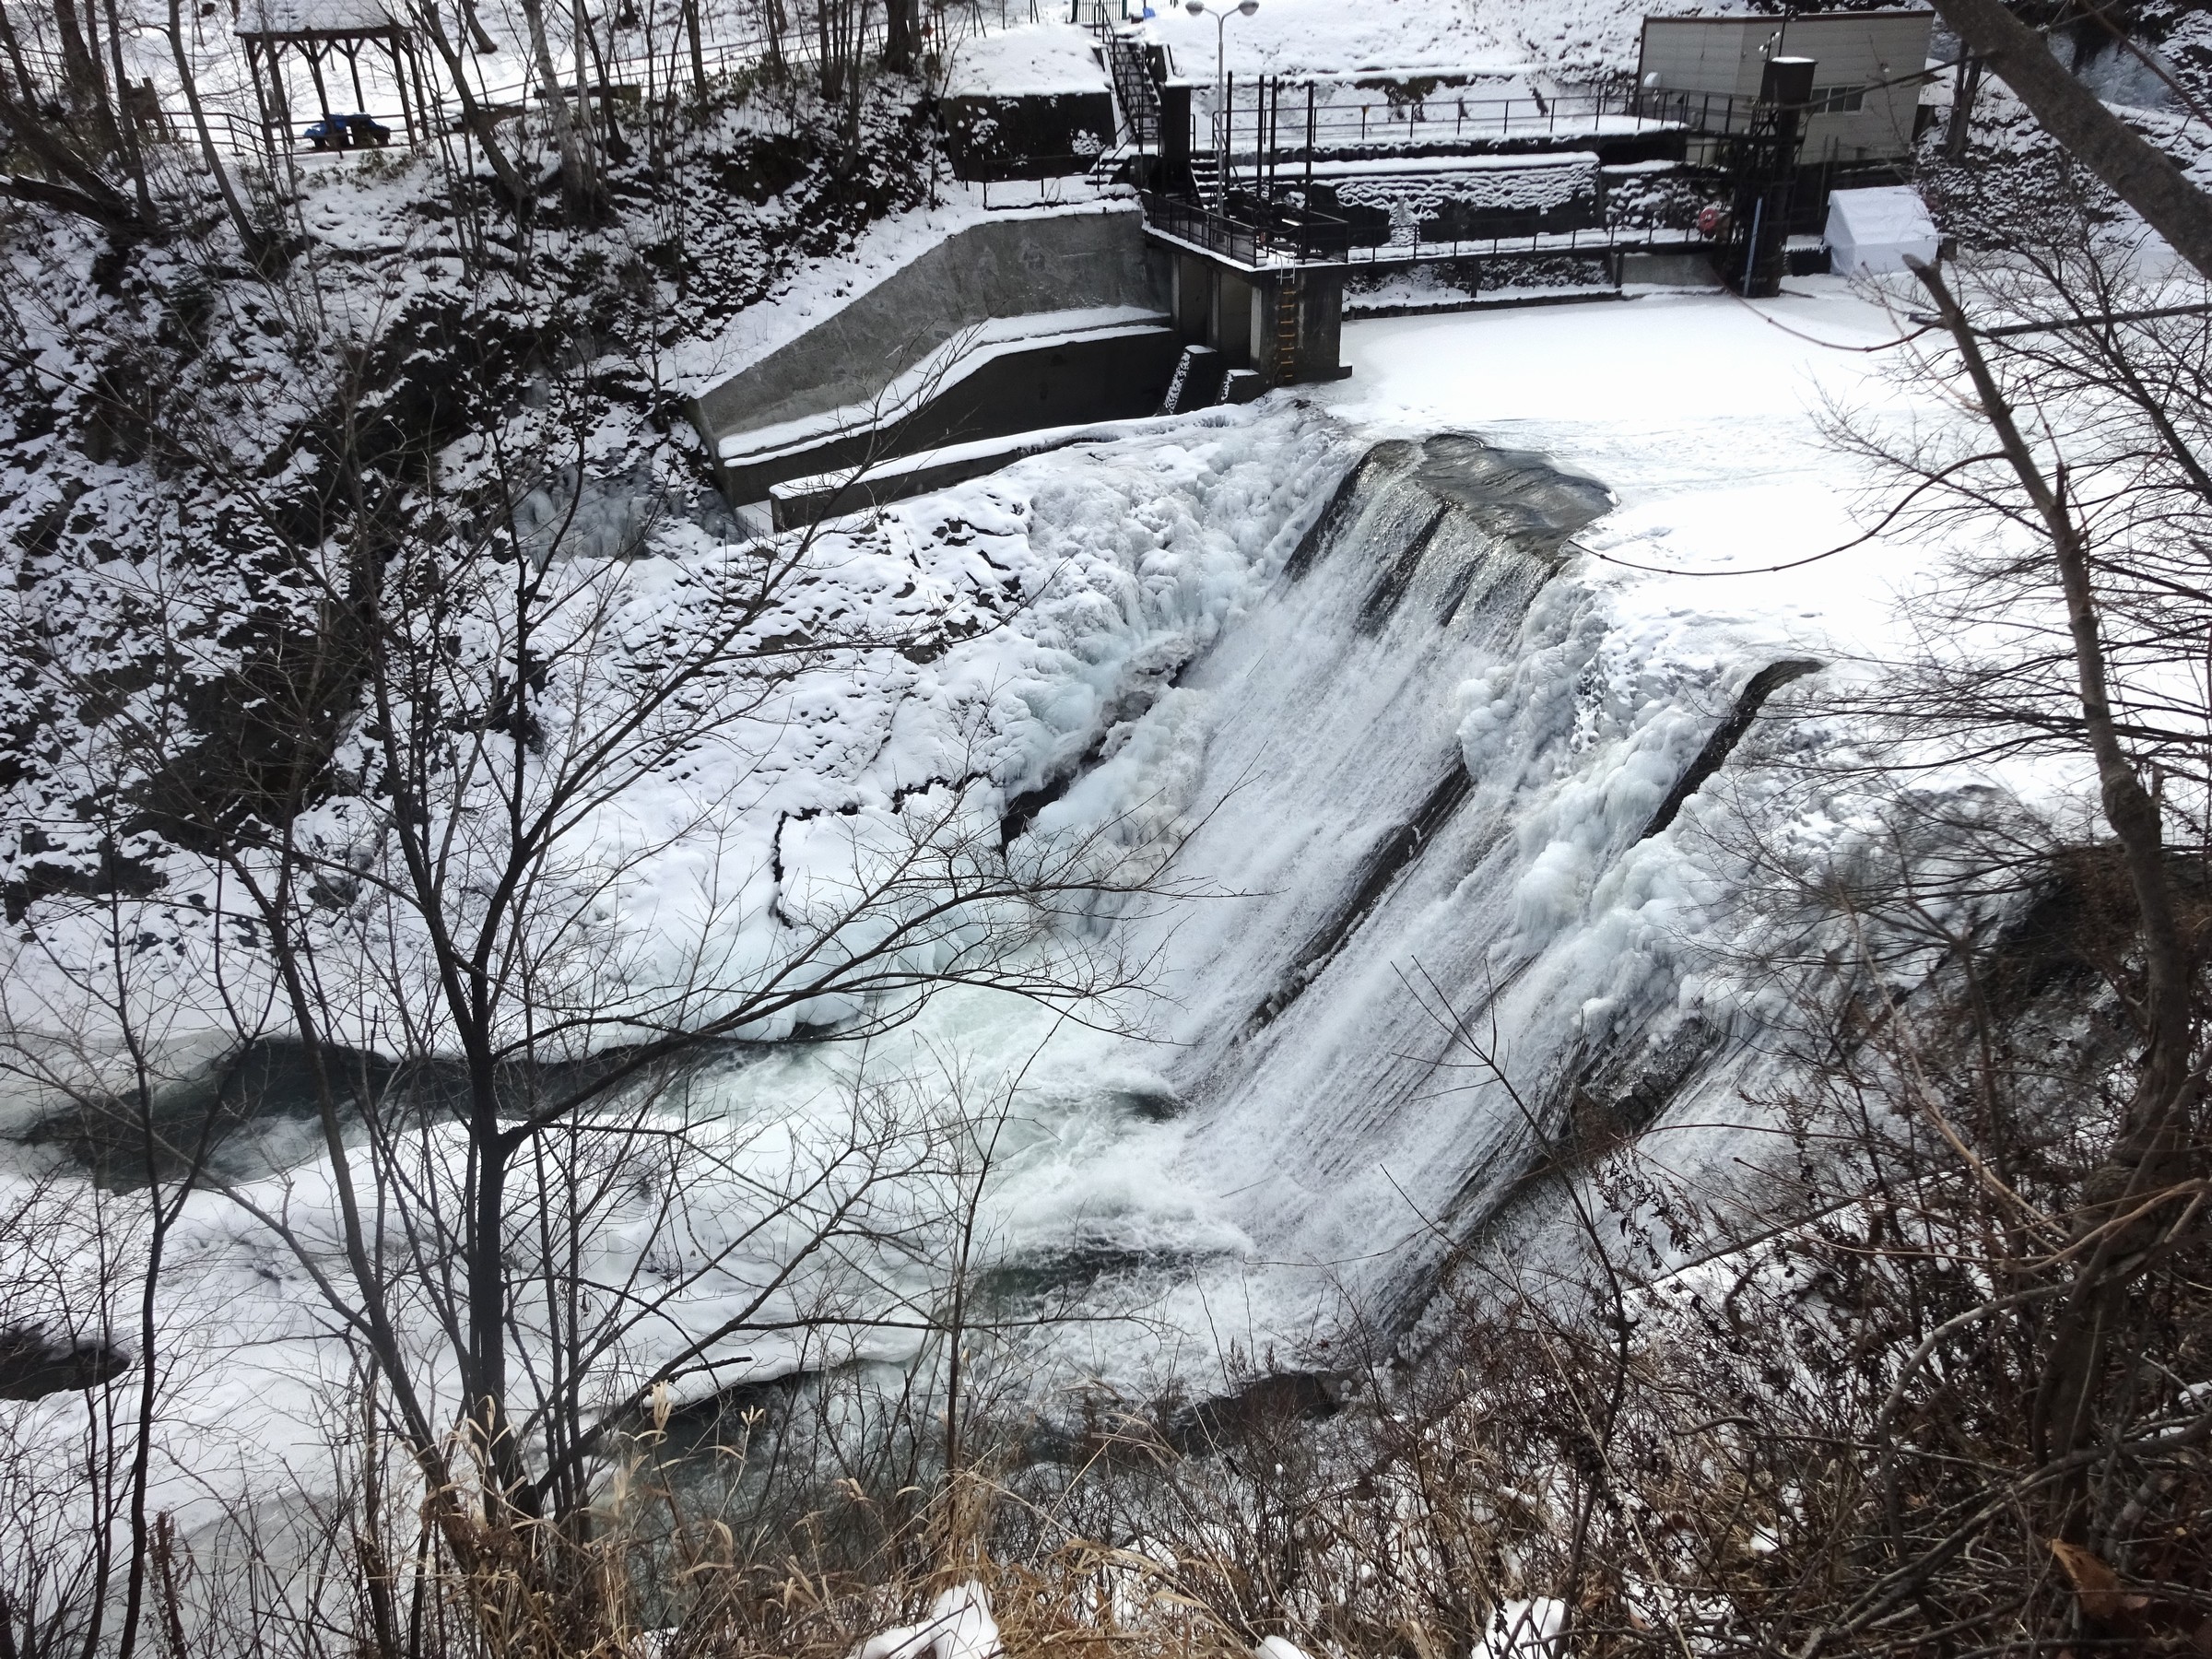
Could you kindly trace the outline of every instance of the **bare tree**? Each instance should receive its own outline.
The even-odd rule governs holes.
[[[664,1391],[714,1389],[748,1348],[847,1327],[930,1329],[939,1321],[871,1277],[935,1220],[896,1194],[931,1178],[967,1130],[864,1079],[815,1112],[734,1125],[710,1096],[712,1068],[800,1026],[853,1042],[906,1023],[945,985],[985,987],[1062,1006],[1094,1005],[1144,974],[1097,935],[1096,911],[1161,887],[1160,849],[1124,845],[1121,829],[1006,843],[988,767],[961,758],[879,798],[761,814],[764,768],[816,689],[943,648],[951,618],[922,605],[829,603],[877,530],[866,516],[759,541],[691,547],[678,575],[591,547],[586,471],[557,450],[590,431],[591,394],[565,381],[536,441],[491,433],[475,479],[455,492],[427,457],[373,450],[367,410],[344,408],[336,483],[308,526],[271,503],[261,529],[287,560],[285,629],[242,718],[208,731],[195,688],[213,666],[185,627],[149,684],[114,710],[81,782],[196,861],[196,876],[108,930],[230,940],[218,966],[159,956],[176,1007],[221,1023],[236,1045],[295,1044],[324,1161],[312,1184],[223,1172],[206,1176],[273,1232],[316,1287],[329,1338],[358,1351],[452,1558],[498,1620],[515,1575],[591,1606],[582,1546],[612,1446]],[[124,608],[159,633],[194,609],[192,570],[150,558],[116,580]],[[234,463],[195,432],[154,425],[167,464],[249,501]],[[74,696],[90,688],[33,609],[18,617],[19,640]],[[144,1583],[152,1520],[138,1508],[131,1583]],[[1023,601],[999,595],[960,631],[994,626]],[[567,1623],[527,1638],[552,1652],[574,1635]],[[841,493],[865,495],[872,447]],[[150,1157],[206,1160],[166,1139]]]
[[[2006,82],[2053,136],[2142,216],[2200,274],[2212,278],[2212,201],[2188,181],[2169,157],[2135,133],[2053,57],[2041,37],[1999,0],[1935,0],[1936,11],[1987,68]]]

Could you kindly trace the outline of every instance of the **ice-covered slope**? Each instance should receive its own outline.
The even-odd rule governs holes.
[[[1876,544],[1793,571],[1767,571],[1850,539],[1854,475],[1815,430],[1824,393],[1881,415],[1891,395],[1862,347],[1893,336],[1884,314],[1829,283],[1765,314],[1726,299],[1353,325],[1340,410],[1372,447],[1299,551],[1163,700],[1113,739],[1113,756],[1039,818],[1040,828],[1086,821],[1173,775],[1193,805],[1182,873],[1215,894],[1159,923],[1167,1006],[1149,1051],[1160,1098],[1116,1135],[1103,1088],[1041,1150],[1008,1197],[1028,1249],[1086,1264],[1157,1262],[1139,1300],[1193,1331],[1283,1341],[1354,1304],[1368,1318],[1410,1314],[1436,1254],[1526,1177],[1575,1089],[1619,1124],[1723,1120],[1760,1017],[1706,958],[1750,926],[1723,841],[1700,833],[1773,794],[1776,780],[1734,767],[1682,801],[1677,794],[1743,700],[1824,661],[1848,673],[1891,640],[1891,584],[1912,580],[1911,555]],[[1446,1003],[1496,1052],[1503,1076],[1489,1074],[1438,1016]],[[1696,1130],[1685,1158],[1729,1157],[1724,1131]],[[1787,697],[1767,717],[1788,732]]]
[[[1761,310],[1713,297],[1347,325],[1354,378],[1324,394],[1129,428],[890,512],[880,531],[846,551],[854,580],[900,565],[934,581],[1019,575],[1029,601],[1006,621],[923,664],[899,657],[804,700],[730,844],[747,849],[794,805],[879,803],[958,755],[982,758],[1030,835],[1116,821],[1186,837],[1177,877],[1204,891],[1126,925],[1160,967],[1145,1032],[1112,1035],[1064,1026],[1011,999],[958,994],[876,1058],[893,1073],[952,1054],[976,1088],[1020,1078],[985,1231],[1015,1277],[1078,1289],[1096,1312],[1144,1313],[1064,1332],[1069,1353],[1131,1382],[1163,1354],[1201,1364],[1226,1344],[1289,1342],[1343,1308],[1402,1315],[1439,1239],[1471,1222],[1527,1168],[1535,1144],[1522,1111],[1556,1112],[1562,1082],[1590,1067],[1624,1100],[1646,1077],[1688,1087],[1672,1110],[1686,1125],[1725,1109],[1728,1055],[1759,1016],[1700,953],[1744,924],[1725,850],[1698,830],[1776,797],[1735,766],[1651,836],[1652,819],[1759,669],[1783,659],[1849,663],[1889,645],[1892,583],[1912,576],[1912,555],[1878,547],[1774,572],[1847,538],[1854,471],[1818,440],[1813,414],[1823,394],[1879,408],[1884,314],[1825,282]],[[315,1388],[336,1366],[302,1276],[246,1218],[209,1193],[186,1216],[172,1285],[179,1363],[202,1380],[177,1415],[241,1457],[318,1466]],[[838,1112],[850,1053],[793,1045],[714,1080],[733,1124]],[[1515,1089],[1465,1064],[1416,991],[1473,1017]],[[7,1407],[18,1438],[67,1446],[73,1405],[64,1398]],[[307,1217],[325,1184],[312,1168],[269,1184]],[[801,1362],[789,1342],[747,1342],[754,1375]],[[1728,1157],[1725,1131],[1683,1129],[1682,1157]],[[887,1266],[884,1283],[919,1294],[930,1263]],[[709,1228],[742,1225],[716,1190],[698,1194]]]

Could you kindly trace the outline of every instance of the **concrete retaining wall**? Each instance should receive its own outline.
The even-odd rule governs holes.
[[[1172,330],[1162,324],[1121,328],[996,351],[885,432],[865,429],[827,437],[819,443],[753,462],[739,456],[721,465],[723,488],[734,503],[766,499],[774,484],[810,474],[1037,429],[1132,417],[1157,412],[1166,393],[1181,346]],[[788,521],[788,512],[779,507],[779,525]]]
[[[1092,212],[1010,215],[965,228],[896,271],[807,332],[694,400],[693,419],[712,450],[730,434],[867,402],[888,382],[962,330],[992,318],[1107,306],[1167,309],[1165,261],[1147,252],[1135,204],[1115,202]]]

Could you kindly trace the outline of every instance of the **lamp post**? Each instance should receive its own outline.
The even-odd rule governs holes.
[[[1184,0],[1184,11],[1194,18],[1210,16],[1217,21],[1217,83],[1214,113],[1217,158],[1217,188],[1219,200],[1225,200],[1229,170],[1229,112],[1226,107],[1225,53],[1226,19],[1232,12],[1248,18],[1257,11],[1260,0],[1240,0],[1232,6],[1208,6],[1204,0]]]

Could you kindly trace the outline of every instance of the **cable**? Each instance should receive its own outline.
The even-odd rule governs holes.
[[[1970,455],[1922,478],[1867,531],[1847,542],[1807,557],[1763,567],[1699,571],[1641,563],[1615,557],[1571,540],[1565,545],[1593,559],[1625,569],[1646,572],[1694,578],[1723,577],[1785,571],[1821,561],[1875,541],[1911,507],[1922,493],[1937,487],[1964,468],[1996,457],[1984,454]]]
[[[1754,307],[1749,300],[1731,288],[1724,289],[1732,300],[1751,312],[1759,321],[1794,337],[1833,351],[1865,354],[1889,350],[1909,343],[1937,328],[1939,324],[1928,323],[1896,339],[1867,346],[1853,346],[1825,340],[1792,328]],[[1793,293],[1793,297],[1817,298],[1809,295]]]
[[[1850,542],[1802,559],[1769,566],[1740,569],[1698,571],[1641,563],[1618,558],[1573,542],[1567,545],[1589,557],[1620,568],[1644,572],[1686,577],[1721,577],[1783,571],[1823,560],[1862,545],[1873,538],[1871,533]]]

